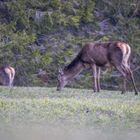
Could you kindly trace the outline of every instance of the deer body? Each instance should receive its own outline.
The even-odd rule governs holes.
[[[4,66],[6,67],[1,67],[0,70],[0,85],[8,86],[12,86],[15,75],[15,69],[14,68],[9,66]]]
[[[121,41],[114,41],[116,42],[98,43],[91,43],[85,44],[85,45],[81,50],[75,59],[67,66],[62,70],[59,71],[58,78],[58,90],[61,90],[67,83],[69,81],[82,71],[84,69],[85,65],[86,64],[90,65],[93,71],[94,86],[94,90],[95,92],[100,91],[100,67],[110,66],[114,66],[122,75],[124,80],[124,88],[122,89],[122,93],[124,93],[126,88],[126,82],[125,82],[128,77],[130,77],[134,86],[135,94],[138,94],[138,92],[136,88],[134,78],[131,69],[130,70],[129,60],[131,52],[131,49],[129,45]]]

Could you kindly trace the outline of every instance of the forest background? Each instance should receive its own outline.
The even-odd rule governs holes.
[[[16,75],[14,83],[15,86],[44,86],[53,87],[57,85],[57,72],[59,67],[69,64],[74,58],[85,43],[90,42],[103,42],[113,40],[121,40],[126,42],[132,47],[131,64],[131,68],[133,69],[137,87],[140,87],[140,12],[140,0],[0,0],[0,66],[6,65],[10,65],[14,67],[16,71]],[[118,89],[121,85],[121,80],[119,74],[114,70],[110,72],[106,72],[102,71],[101,87],[107,89]],[[92,79],[91,70],[87,69],[80,74],[76,79],[69,84],[70,87],[85,88],[92,88]],[[45,77],[47,72],[47,82],[42,81],[39,77],[41,76]],[[131,89],[131,85],[129,82],[129,86]]]

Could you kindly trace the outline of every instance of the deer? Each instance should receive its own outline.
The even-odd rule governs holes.
[[[0,85],[7,86],[11,87],[13,84],[14,79],[15,75],[15,69],[13,67],[9,66],[2,66],[4,67],[0,67]]]
[[[133,73],[130,67],[130,60],[131,50],[130,46],[126,43],[122,41],[111,41],[107,42],[101,42],[95,43],[89,42],[91,43],[86,43],[82,48],[78,54],[69,65],[66,66],[62,69],[61,67],[58,71],[57,79],[58,81],[57,90],[60,91],[66,86],[68,82],[75,78],[86,66],[88,64],[92,70],[94,85],[93,83],[93,88],[94,92],[100,92],[101,89],[100,84],[100,76],[101,68],[104,67],[113,67],[120,73],[122,78],[123,78],[123,85],[122,92],[120,93],[124,94],[126,91],[126,81],[130,78],[132,82],[135,93],[135,95],[138,95],[138,90],[137,90],[134,78]]]

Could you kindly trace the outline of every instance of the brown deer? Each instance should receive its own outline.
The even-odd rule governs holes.
[[[15,76],[15,69],[13,67],[7,66],[3,66],[5,67],[0,67],[0,85],[8,86],[12,86],[13,85],[13,81]]]
[[[138,91],[136,87],[132,71],[131,72],[129,61],[131,52],[131,48],[130,47],[127,43],[120,41],[113,41],[115,42],[99,43],[89,43],[84,46],[76,57],[68,66],[64,67],[64,69],[59,69],[58,76],[58,83],[57,90],[61,91],[70,80],[71,80],[77,75],[84,69],[86,64],[90,65],[90,68],[91,66],[93,72],[94,86],[94,90],[95,92],[99,92],[100,90],[100,69],[101,67],[112,66],[116,68],[121,74],[123,77],[123,85],[122,92],[123,94],[126,90],[126,81],[129,77],[131,80],[135,91],[135,95],[139,94],[138,93]]]

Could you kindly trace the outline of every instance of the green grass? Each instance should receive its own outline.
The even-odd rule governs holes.
[[[99,93],[95,93],[91,90],[75,89],[66,88],[61,92],[56,91],[56,88],[26,87],[15,87],[10,89],[6,87],[0,87],[0,122],[4,123],[15,122],[29,122],[44,123],[48,122],[53,124],[57,123],[66,124],[74,126],[98,127],[103,126],[101,127],[108,126],[122,128],[127,128],[140,129],[140,95],[135,96],[133,92],[128,92],[122,96],[119,91],[103,91]]]

